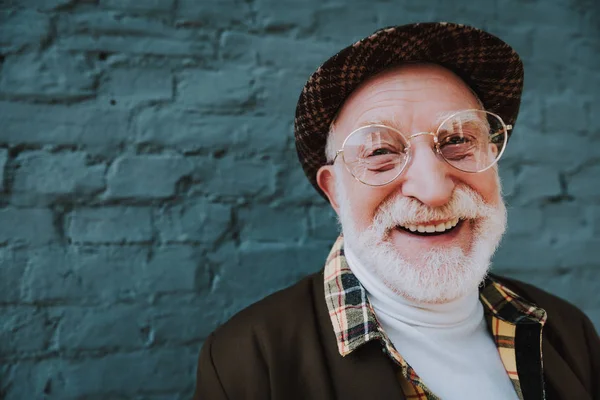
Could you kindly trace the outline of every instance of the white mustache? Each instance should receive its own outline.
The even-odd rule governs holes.
[[[391,198],[382,204],[377,212],[372,225],[382,236],[399,225],[412,225],[425,224],[431,221],[447,221],[454,218],[465,219],[476,219],[484,217],[493,212],[494,208],[490,205],[486,204],[480,195],[472,189],[465,185],[459,185],[455,189],[449,202],[442,207],[434,208],[425,205],[416,199],[399,196]]]

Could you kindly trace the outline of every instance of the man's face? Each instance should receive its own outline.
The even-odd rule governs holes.
[[[479,173],[463,173],[444,162],[433,150],[433,138],[428,134],[411,139],[412,159],[398,178],[387,185],[375,187],[366,185],[356,180],[347,170],[339,156],[334,166],[325,166],[319,172],[318,180],[339,216],[347,245],[353,249],[363,264],[373,269],[391,289],[414,299],[432,302],[448,301],[473,288],[483,278],[505,227],[505,210],[500,193],[499,179],[495,167]],[[418,132],[435,132],[443,116],[461,110],[481,108],[476,98],[462,80],[444,68],[432,65],[413,65],[390,70],[373,77],[355,91],[345,103],[336,121],[333,136],[335,148],[340,149],[347,135],[362,125],[373,123],[391,124],[407,137]],[[399,226],[409,222],[437,226],[442,223],[453,222],[458,217],[460,221],[457,226],[445,232],[430,235],[414,233]]]

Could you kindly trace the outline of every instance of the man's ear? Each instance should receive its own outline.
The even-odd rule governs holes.
[[[337,201],[337,195],[335,181],[336,178],[335,173],[334,166],[330,165],[325,165],[320,168],[317,173],[317,183],[320,188],[326,195],[332,207],[339,216],[339,205]],[[338,179],[342,179],[339,176]]]

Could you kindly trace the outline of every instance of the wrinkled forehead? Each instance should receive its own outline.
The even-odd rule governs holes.
[[[399,128],[403,123],[403,119],[416,104],[422,110],[426,110],[432,125],[438,124],[447,117],[458,111],[466,109],[483,109],[483,105],[471,88],[453,72],[441,66],[434,64],[403,64],[402,65],[387,69],[371,77],[361,84],[346,100],[339,110],[332,124],[335,127],[341,124],[345,125],[344,130],[374,123],[382,123],[388,125],[393,121],[393,127]],[[390,113],[389,109],[395,105],[399,105],[396,109],[397,113]]]

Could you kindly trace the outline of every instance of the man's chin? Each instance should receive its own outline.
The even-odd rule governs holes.
[[[466,254],[460,246],[452,245],[430,247],[422,251],[415,251],[404,243],[397,247],[390,236],[387,240],[381,241],[377,244],[372,243],[366,247],[364,241],[357,247],[351,246],[360,250],[361,261],[391,290],[409,300],[425,303],[442,303],[451,301],[477,289],[480,282],[485,278],[489,265],[489,258],[482,253],[472,254]]]

